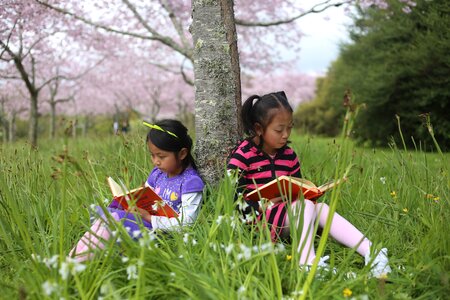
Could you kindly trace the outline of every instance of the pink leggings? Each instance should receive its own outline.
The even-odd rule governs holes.
[[[69,256],[74,258],[76,261],[81,262],[92,259],[94,255],[93,251],[96,249],[104,249],[105,245],[103,244],[110,239],[111,235],[110,231],[107,226],[106,222],[102,218],[98,218],[91,227],[81,238],[72,250],[70,251]],[[119,219],[117,213],[112,213],[111,215],[117,222]]]
[[[299,200],[292,204],[293,213],[298,215],[303,208],[303,224],[298,251],[300,254],[300,264],[311,264],[316,256],[314,246],[314,238],[313,234],[315,221],[317,220],[321,229],[325,226],[329,213],[329,206],[324,203],[315,203],[309,200],[303,200],[303,203]],[[342,244],[351,248],[355,248],[360,255],[365,256],[370,250],[371,242],[353,225],[339,214],[335,212],[332,221],[330,229],[330,236]],[[289,230],[289,221],[288,216],[285,223],[286,227],[282,231],[283,236],[290,234]],[[302,219],[298,216],[298,223]]]

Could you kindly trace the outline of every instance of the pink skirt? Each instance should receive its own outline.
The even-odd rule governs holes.
[[[286,202],[279,202],[266,209],[265,214],[258,215],[258,221],[262,221],[264,216],[269,227],[272,242],[276,242],[280,236],[282,230],[285,226],[285,223],[287,215],[287,211]]]

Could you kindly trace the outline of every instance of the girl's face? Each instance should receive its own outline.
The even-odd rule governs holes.
[[[187,148],[182,148],[178,153],[167,151],[160,149],[153,144],[149,140],[147,144],[151,157],[152,161],[155,167],[157,167],[162,171],[167,174],[169,178],[180,174],[183,170],[182,160],[187,156]]]
[[[293,125],[293,120],[292,113],[287,110],[282,108],[280,109],[276,108],[269,112],[269,114],[274,114],[271,122],[267,125],[265,129],[259,124],[256,124],[255,129],[256,129],[257,137],[261,136],[264,141],[262,149],[265,152],[271,155],[275,154],[277,150],[285,146],[291,133]]]

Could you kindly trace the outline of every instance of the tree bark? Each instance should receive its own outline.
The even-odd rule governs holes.
[[[50,102],[51,111],[50,128],[50,138],[53,139],[56,137],[56,102],[52,101],[53,102]]]
[[[15,141],[16,137],[16,113],[12,113],[10,118],[9,120],[9,124],[8,129],[9,127],[8,140],[11,144],[12,143]]]
[[[30,106],[29,127],[29,141],[31,145],[33,148],[37,147],[38,133],[38,92],[36,92],[32,90],[30,90]]]
[[[195,104],[195,120],[196,138],[195,153],[200,173],[206,182],[213,185],[217,184],[224,173],[226,160],[229,152],[239,139],[242,132],[240,118],[241,99],[240,84],[240,72],[233,4],[233,0],[192,0],[192,12],[193,22],[190,29],[193,36],[194,44]]]

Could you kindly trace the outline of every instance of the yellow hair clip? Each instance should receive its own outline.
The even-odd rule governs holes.
[[[175,134],[169,131],[168,131],[157,125],[148,123],[148,122],[143,121],[143,124],[148,127],[152,129],[158,130],[166,133],[173,136],[173,137],[177,138],[179,137]]]

